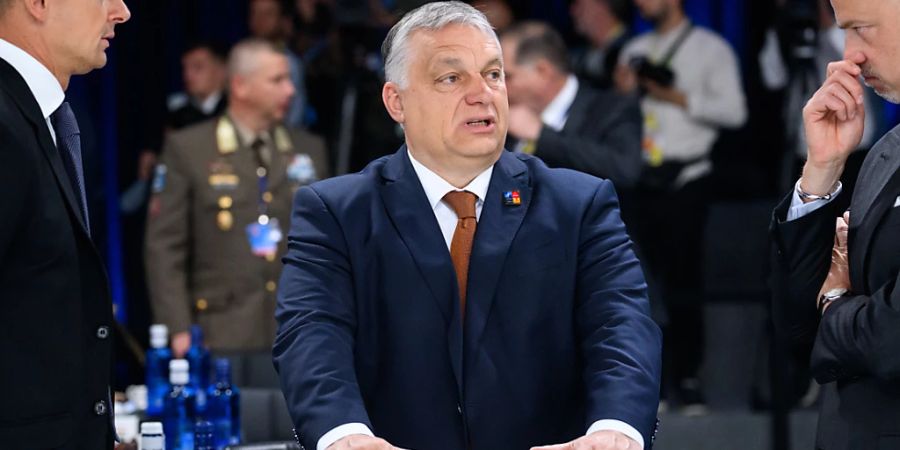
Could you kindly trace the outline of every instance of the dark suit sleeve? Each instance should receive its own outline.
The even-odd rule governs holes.
[[[847,193],[843,193],[839,197],[813,212],[793,221],[786,220],[792,196],[788,195],[775,209],[770,229],[772,248],[772,263],[771,283],[773,290],[772,312],[776,331],[790,341],[796,350],[803,354],[808,354],[816,335],[819,319],[816,305],[818,294],[823,284],[831,263],[831,251],[834,243],[835,221],[846,202]]]
[[[653,437],[659,398],[661,362],[661,332],[650,316],[646,285],[642,271],[619,215],[617,198],[611,184],[604,181],[595,194],[591,204],[583,219],[579,245],[577,292],[577,328],[586,362],[584,378],[588,392],[587,426],[600,419],[613,419],[622,421],[637,429],[644,437],[648,449]]]
[[[618,188],[627,188],[633,186],[637,181],[642,168],[642,117],[638,102],[630,98],[622,98],[615,107],[600,111],[592,111],[598,115],[610,115],[606,120],[589,120],[590,126],[583,130],[558,132],[544,125],[537,143],[535,155],[551,166],[568,168],[611,180]]]
[[[291,231],[280,284],[276,314],[278,328],[273,354],[290,414],[302,443],[307,448],[315,448],[321,436],[335,427],[348,423],[362,423],[372,429],[362,398],[354,371],[354,332],[356,325],[351,269],[347,246],[340,226],[313,187],[301,187],[295,197]]]
[[[900,377],[900,290],[895,289],[899,275],[870,296],[853,296],[837,300],[826,311],[819,326],[819,331],[812,351],[811,364],[812,373],[821,384],[862,375],[870,375],[887,382],[896,382]]]
[[[7,251],[15,237],[17,229],[22,226],[21,219],[26,204],[28,192],[34,192],[28,187],[35,179],[35,169],[27,154],[30,150],[20,143],[20,138],[15,135],[5,122],[5,120],[0,120],[0,205],[2,205],[2,220],[0,220],[0,266],[2,266]]]

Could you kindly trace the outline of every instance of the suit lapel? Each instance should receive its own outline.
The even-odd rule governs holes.
[[[7,92],[13,97],[23,114],[32,125],[40,146],[45,157],[50,165],[58,186],[65,200],[69,213],[80,226],[78,227],[89,238],[89,234],[72,186],[58,150],[53,141],[42,113],[28,86],[16,70],[4,60],[0,59],[0,86],[8,86]]]
[[[448,334],[448,349],[460,394],[462,390],[462,366],[463,344],[461,320],[458,304],[458,288],[454,269],[442,233],[419,180],[409,160],[406,146],[402,146],[399,151],[389,158],[382,171],[383,184],[379,186],[380,195],[384,201],[389,217],[415,262],[420,275],[425,281],[444,319]]]
[[[567,114],[567,119],[563,131],[569,132],[570,131],[583,129],[582,122],[588,118],[588,113],[587,109],[594,97],[581,85],[578,90],[577,94]]]
[[[875,233],[884,216],[893,205],[897,195],[897,189],[893,187],[900,183],[900,155],[896,154],[900,140],[894,130],[876,145],[867,159],[865,168],[861,171],[859,179],[866,182],[857,181],[857,189],[852,198],[850,223],[853,242],[849,245],[850,252],[851,286],[862,287],[862,292],[869,293],[870,291],[865,274],[868,273],[867,263]]]
[[[513,154],[503,151],[500,159],[495,165],[487,195],[477,227],[469,267],[465,328],[466,353],[470,354],[477,347],[484,332],[497,292],[497,286],[506,263],[507,255],[532,201],[532,189],[526,165]],[[506,205],[503,200],[504,193],[517,190],[522,200],[521,205]]]

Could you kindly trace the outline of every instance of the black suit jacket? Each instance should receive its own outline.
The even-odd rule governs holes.
[[[824,384],[817,447],[825,450],[840,449],[900,449],[900,288],[896,288],[900,266],[900,207],[894,207],[900,192],[900,130],[896,127],[871,150],[862,168],[850,202],[850,225],[848,242],[851,294],[831,305],[821,318],[816,311],[816,298],[829,268],[835,228],[835,218],[844,212],[847,202],[846,193],[813,213],[791,222],[785,221],[790,202],[790,196],[776,209],[773,224],[775,297],[773,311],[778,329],[787,334],[798,348],[809,352],[812,373],[818,382]]]
[[[111,406],[108,401],[112,364],[112,309],[105,271],[82,220],[74,192],[37,102],[21,76],[6,62],[0,59],[0,218],[0,386],[4,386],[4,394],[0,398],[0,449],[99,449],[112,447]]]
[[[568,168],[611,180],[618,189],[633,187],[638,179],[643,165],[641,150],[642,130],[642,117],[639,104],[636,99],[619,95],[613,92],[597,90],[582,83],[570,108],[565,126],[561,131],[556,131],[545,125],[536,144],[535,155],[551,167]]]

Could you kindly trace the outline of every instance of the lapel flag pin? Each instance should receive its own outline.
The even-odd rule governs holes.
[[[503,197],[505,206],[516,206],[521,205],[521,198],[520,194],[518,190],[514,190],[512,191],[508,191],[504,192]]]

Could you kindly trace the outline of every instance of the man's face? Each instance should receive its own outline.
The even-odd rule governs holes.
[[[844,54],[845,59],[857,53],[862,53],[865,57],[865,62],[861,64],[863,77],[866,85],[873,88],[877,94],[893,103],[900,103],[900,28],[896,23],[896,18],[900,17],[900,1],[894,0],[832,0],[838,25],[846,30],[846,42]]]
[[[425,153],[430,159],[446,163],[480,160],[499,155],[502,150],[507,130],[508,101],[503,71],[501,51],[495,38],[473,27],[455,24],[436,31],[417,30],[410,35],[409,45],[408,86],[399,93],[403,111],[399,120],[404,126],[407,142],[416,152]]]
[[[668,0],[633,0],[642,17],[655,24],[662,22],[670,13],[672,6]]]
[[[294,86],[290,78],[288,61],[285,55],[272,52],[263,52],[257,56],[257,69],[247,75],[236,75],[233,81],[232,95],[252,106],[267,122],[275,123],[283,121],[295,91]]]
[[[275,39],[280,37],[281,33],[281,7],[277,0],[251,0],[249,12],[249,28],[252,35],[258,37],[266,39]]]
[[[186,90],[190,96],[202,99],[210,95],[223,89],[224,85],[225,69],[223,62],[219,61],[207,48],[199,48],[186,53],[182,59],[183,69],[183,76]]]
[[[130,12],[122,0],[59,0],[49,9],[46,23],[48,44],[52,53],[53,64],[61,70],[75,74],[83,74],[106,65],[107,59],[105,51],[114,35],[114,25],[126,22],[130,17]]]
[[[608,8],[602,0],[574,0],[571,5],[570,11],[575,27],[579,34],[586,36],[592,35],[594,27],[598,26],[598,18],[605,14],[609,14]]]
[[[513,38],[505,38],[501,42],[506,80],[510,104],[516,106],[523,105],[536,112],[541,113],[541,107],[539,98],[542,91],[547,89],[546,81],[538,72],[533,64],[517,64],[518,42]]]

